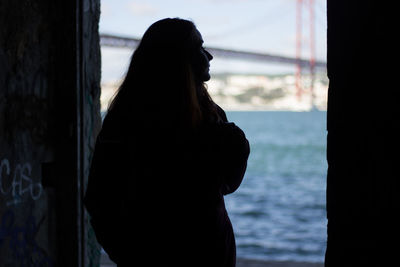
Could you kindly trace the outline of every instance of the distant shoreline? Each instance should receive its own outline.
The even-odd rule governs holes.
[[[327,109],[327,97],[329,80],[326,75],[318,74],[312,80],[310,75],[303,75],[300,85],[294,74],[278,75],[263,75],[231,74],[227,73],[223,74],[213,75],[213,78],[207,82],[207,90],[214,101],[225,110],[244,111],[312,111],[316,109],[323,111]],[[114,97],[115,93],[122,81],[117,81],[113,82],[102,82],[101,86],[102,90],[101,99],[101,104],[103,108],[107,107],[109,102]],[[150,96],[149,102],[153,102]]]

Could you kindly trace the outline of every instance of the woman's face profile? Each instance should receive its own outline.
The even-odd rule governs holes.
[[[195,30],[194,33],[195,47],[193,52],[192,63],[193,68],[196,78],[201,81],[201,82],[210,80],[209,68],[210,66],[209,62],[213,59],[213,57],[208,51],[204,49],[203,44],[204,42],[200,33],[198,30]]]

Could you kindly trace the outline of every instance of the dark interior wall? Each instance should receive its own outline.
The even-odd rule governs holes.
[[[395,10],[395,2],[328,0],[328,76],[330,81],[328,100],[328,180],[327,187],[328,239],[326,258],[326,266],[392,266],[388,263],[396,258],[398,248],[399,228],[397,217],[399,209],[399,172],[397,167],[400,161],[399,154],[399,126],[398,81],[397,66],[399,58],[399,41],[396,36],[398,31]]]
[[[80,172],[79,176],[81,180],[79,192],[79,197],[80,218],[81,232],[82,230],[81,249],[83,258],[81,261],[83,266],[99,266],[100,256],[100,247],[96,240],[94,232],[90,225],[88,216],[82,202],[87,184],[92,156],[94,150],[96,138],[101,128],[100,101],[100,95],[101,91],[100,86],[101,64],[100,45],[100,39],[98,29],[100,14],[100,0],[86,0],[81,2],[80,23],[80,38],[79,42],[80,48],[80,57],[79,72],[81,75],[79,88],[81,88],[80,93],[80,127]]]
[[[84,266],[98,261],[98,247],[90,228],[86,227],[86,218],[81,201],[84,192],[90,160],[95,138],[100,126],[100,54],[98,30],[99,10],[100,0],[46,1],[16,0],[14,1],[0,1],[0,71],[0,257],[0,266]]]
[[[47,187],[42,184],[42,163],[55,161],[55,126],[56,118],[51,116],[55,110],[55,81],[54,77],[55,71],[54,45],[53,35],[54,27],[51,23],[54,17],[51,1],[45,1],[41,4],[34,4],[29,1],[1,1],[0,8],[0,25],[8,25],[0,29],[0,128],[0,244],[0,266],[21,266],[30,262],[31,255],[37,250],[34,263],[43,264],[54,261],[57,253],[55,248],[56,236],[54,188]]]

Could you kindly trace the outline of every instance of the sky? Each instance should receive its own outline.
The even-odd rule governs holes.
[[[203,36],[205,46],[274,54],[294,57],[296,53],[296,0],[101,0],[100,33],[105,33],[131,37],[140,38],[151,24],[160,19],[168,17],[178,17],[192,20]],[[294,66],[250,62],[228,59],[215,58],[211,63],[211,72],[264,73],[280,73],[294,72]],[[103,68],[103,80],[112,80],[121,78],[126,70],[132,51],[128,49],[102,48]],[[317,60],[326,61],[326,0],[314,0],[315,20],[315,43]],[[305,2],[302,14],[303,22],[302,57],[307,58],[310,54],[310,44],[309,33],[310,25],[308,0],[302,0]]]

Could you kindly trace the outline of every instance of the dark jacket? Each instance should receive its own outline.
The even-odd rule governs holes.
[[[223,196],[233,192],[239,187],[245,172],[249,150],[249,144],[243,132],[233,123],[227,122],[225,113],[220,108],[224,123],[204,125],[195,133],[162,125],[153,127],[144,124],[139,128],[128,129],[109,114],[105,119],[101,132],[98,136],[91,168],[88,187],[85,197],[85,205],[91,217],[91,222],[98,240],[113,261],[122,266],[235,266],[235,241],[232,226],[226,211]]]

